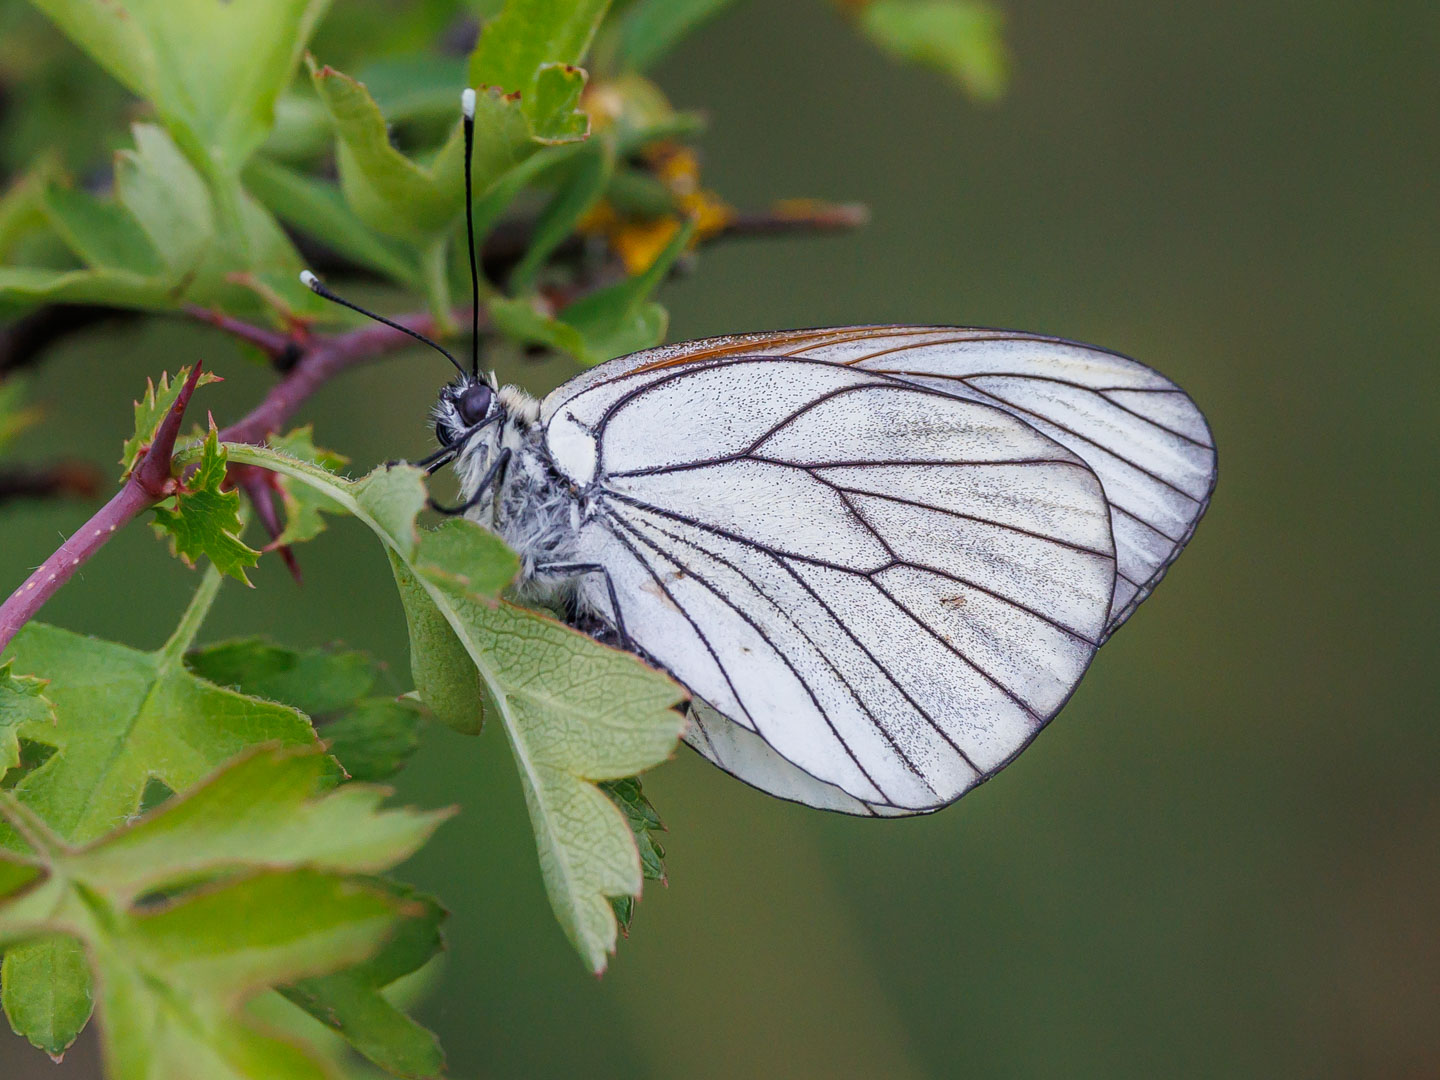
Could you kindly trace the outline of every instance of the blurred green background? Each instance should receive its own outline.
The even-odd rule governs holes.
[[[1005,0],[1015,83],[999,107],[976,108],[930,74],[892,67],[814,1],[745,4],[687,43],[657,74],[677,105],[707,108],[706,181],[742,206],[789,194],[865,200],[874,223],[850,237],[739,243],[707,251],[695,276],[667,287],[672,340],[736,330],[876,321],[974,323],[1063,334],[1135,354],[1180,381],[1208,413],[1221,451],[1221,482],[1208,518],[1164,585],[1102,653],[1065,713],[1002,777],[935,817],[895,822],[857,821],[771,801],[685,752],[646,783],[669,827],[670,887],[650,889],[608,975],[588,977],[550,916],[510,755],[496,729],[473,741],[436,728],[399,785],[406,800],[464,808],[407,871],[453,909],[444,975],[420,1015],[442,1035],[455,1077],[1216,1077],[1416,1077],[1440,1075],[1440,820],[1435,548],[1440,279],[1440,10],[1432,3],[1063,4]],[[200,357],[228,378],[204,400],[218,417],[238,415],[269,381],[218,334],[159,320],[89,333],[54,353],[34,385],[53,418],[19,450],[113,460],[144,376]],[[301,555],[308,580],[298,590],[271,559],[251,591],[227,585],[206,637],[266,632],[294,646],[344,640],[388,662],[396,691],[408,687],[404,620],[380,550],[360,526],[343,523]],[[164,639],[194,581],[142,527],[121,536],[44,610],[48,622],[146,646]],[[433,357],[413,353],[333,382],[309,407],[320,440],[355,455],[359,466],[427,449],[426,410],[446,370]],[[74,502],[10,509],[0,527],[3,577],[14,584],[90,512]],[[88,1037],[58,1068],[7,1034],[0,1041],[0,1077],[97,1076]],[[569,374],[557,361],[502,373],[540,391]]]

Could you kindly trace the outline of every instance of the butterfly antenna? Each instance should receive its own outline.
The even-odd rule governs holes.
[[[351,302],[339,296],[323,284],[313,272],[304,269],[299,275],[301,282],[313,292],[325,299],[359,313],[403,333],[428,346],[441,354],[464,376],[466,373],[464,368],[452,354],[432,339],[410,328]]]
[[[471,377],[478,379],[479,365],[479,276],[473,218],[472,163],[476,100],[476,91],[467,87],[461,94],[463,132],[464,136],[464,195],[468,249],[472,290],[472,354]]]

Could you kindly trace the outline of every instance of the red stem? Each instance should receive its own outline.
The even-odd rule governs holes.
[[[159,426],[151,445],[144,450],[119,492],[22,583],[0,607],[0,651],[4,650],[15,635],[59,588],[124,525],[160,500],[175,492],[176,482],[171,475],[171,458],[184,413],[201,373],[201,365],[197,363],[191,371],[175,402]]]
[[[0,652],[4,649],[19,630],[74,573],[77,569],[105,544],[119,527],[126,524],[159,500],[144,489],[133,474],[116,495],[52,554],[0,607]]]
[[[220,440],[230,442],[259,443],[283,425],[305,400],[336,374],[359,363],[374,359],[396,348],[414,344],[413,340],[401,332],[381,324],[319,340],[309,348],[287,376],[274,386],[259,405],[243,418],[220,431]],[[398,316],[395,321],[423,334],[434,334],[435,320],[427,315]]]
[[[222,313],[194,304],[186,303],[182,310],[189,316],[212,325],[267,352],[274,359],[280,359],[297,346],[287,335],[235,319]]]

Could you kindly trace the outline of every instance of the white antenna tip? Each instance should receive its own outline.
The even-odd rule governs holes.
[[[307,269],[300,272],[299,277],[300,281],[308,288],[313,290],[319,282],[315,274]]]
[[[476,93],[474,89],[467,88],[462,91],[461,97],[462,113],[466,118],[473,119],[475,114],[476,104]]]

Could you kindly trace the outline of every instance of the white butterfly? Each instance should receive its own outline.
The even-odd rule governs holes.
[[[764,791],[813,806],[859,814],[900,815],[932,811],[956,799],[1011,761],[1065,704],[1099,646],[1152,590],[1192,534],[1214,487],[1216,457],[1208,425],[1184,391],[1140,363],[1094,347],[1022,333],[937,327],[878,326],[754,334],[689,342],[620,357],[571,380],[541,401],[466,374],[442,391],[436,410],[441,462],[453,459],[462,480],[463,512],[498,532],[520,555],[526,593],[572,612],[575,623],[662,666],[694,694],[686,741],[720,767]]]

